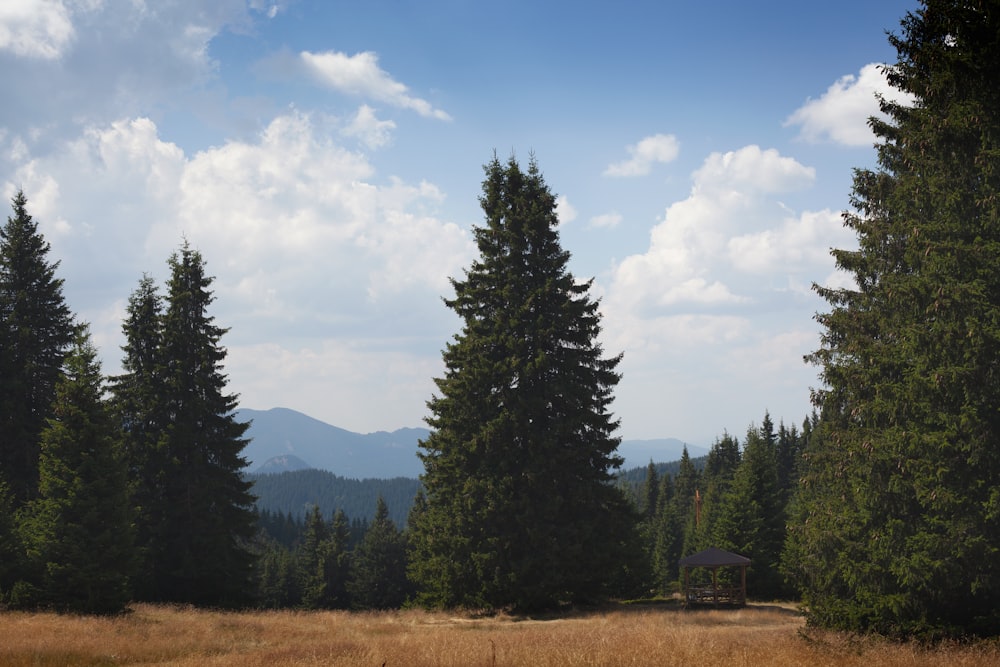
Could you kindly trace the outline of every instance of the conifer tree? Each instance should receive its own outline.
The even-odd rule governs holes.
[[[163,301],[152,278],[147,275],[143,277],[128,301],[126,318],[122,327],[125,338],[122,365],[124,373],[112,379],[113,409],[120,430],[121,446],[130,479],[131,502],[136,511],[137,572],[135,590],[138,599],[156,599],[158,560],[164,548],[164,537],[166,502],[164,497],[165,479],[171,464],[166,455],[164,434],[168,423],[162,392],[167,366],[163,358]]]
[[[55,276],[60,262],[50,262],[47,257],[51,249],[27,209],[27,200],[22,190],[12,198],[13,214],[0,230],[0,474],[9,485],[15,508],[37,496],[38,476],[39,438],[55,397],[55,387],[61,376],[63,360],[74,339],[75,327],[62,293],[63,281]]]
[[[302,542],[297,551],[297,558],[302,606],[308,609],[331,608],[346,608],[350,607],[347,586],[350,573],[350,554],[349,550],[350,530],[347,518],[343,511],[338,509],[330,523],[324,521],[318,506],[314,506],[306,520],[306,527]]]
[[[52,415],[41,435],[39,498],[28,505],[24,530],[27,537],[28,553],[39,574],[37,604],[59,610],[86,613],[115,613],[123,610],[131,597],[129,580],[134,564],[134,544],[125,466],[115,446],[115,430],[104,397],[103,379],[95,350],[84,330],[66,360],[66,374],[57,385]]]
[[[674,491],[672,500],[671,523],[669,530],[673,533],[675,549],[670,555],[671,580],[678,580],[680,575],[678,560],[699,550],[696,541],[696,498],[701,492],[701,476],[691,459],[686,445],[682,451],[678,473],[674,481]]]
[[[843,218],[858,237],[858,249],[833,251],[838,265],[855,279],[852,287],[817,287],[831,309],[817,318],[824,328],[819,349],[809,358],[820,366],[823,386],[814,397],[821,418],[810,440],[798,517],[788,553],[798,559],[786,563],[801,584],[812,623],[854,631],[872,631],[895,636],[1000,635],[1000,491],[1000,372],[1000,168],[1000,14],[994,1],[925,0],[902,20],[902,32],[889,36],[899,58],[887,71],[889,83],[911,99],[880,102],[887,119],[870,121],[877,137],[878,168],[855,172],[851,210]]]
[[[362,609],[390,609],[400,607],[408,598],[410,587],[407,577],[407,546],[405,537],[389,517],[388,506],[379,495],[375,516],[360,544],[355,549],[351,560],[350,575],[347,586],[354,607]]]
[[[445,303],[461,317],[464,326],[442,353],[447,371],[436,382],[439,393],[429,402],[431,435],[421,443],[426,503],[415,524],[413,576],[421,584],[425,603],[485,607],[537,607],[602,596],[635,538],[636,517],[620,490],[612,485],[611,469],[619,466],[617,424],[609,412],[620,356],[605,358],[596,339],[601,326],[597,303],[588,297],[590,282],[578,283],[567,269],[569,254],[559,244],[555,200],[533,159],[525,173],[512,157],[504,166],[495,157],[487,166],[481,201],[487,224],[474,230],[480,254],[461,280],[452,280],[456,296]]]
[[[330,533],[330,545],[328,557],[328,581],[327,588],[329,604],[335,608],[345,609],[351,607],[351,602],[347,587],[350,575],[352,555],[350,549],[351,532],[347,517],[343,510],[338,509],[335,513],[332,522]]]
[[[748,572],[747,591],[750,596],[771,599],[782,597],[785,591],[783,577],[779,571],[780,559],[785,537],[785,496],[779,484],[779,476],[776,439],[770,418],[766,413],[762,427],[749,426],[740,465],[736,470],[729,490],[723,497],[713,528],[713,545],[750,558],[752,562]]]
[[[738,439],[725,432],[711,447],[701,477],[700,509],[696,523],[694,542],[688,546],[686,553],[692,553],[711,547],[721,547],[715,540],[715,525],[724,506],[724,500],[729,492],[736,472],[741,462],[741,454]]]
[[[171,273],[168,283],[167,307],[163,316],[161,357],[164,369],[159,397],[167,423],[156,444],[167,467],[163,475],[162,525],[156,537],[152,599],[231,607],[247,603],[252,587],[253,554],[250,546],[256,528],[251,484],[240,475],[247,462],[240,454],[247,443],[243,436],[249,425],[235,421],[236,396],[225,394],[226,378],[221,369],[226,352],[219,342],[226,330],[216,326],[207,309],[214,299],[202,255],[185,244],[168,259]]]
[[[256,600],[261,607],[270,609],[291,607],[297,605],[301,598],[297,584],[297,574],[292,555],[287,548],[273,540],[260,540],[258,544],[257,568],[259,573]]]
[[[651,459],[647,466],[646,475],[642,488],[642,505],[640,508],[643,516],[643,520],[648,523],[655,517],[656,509],[658,504],[659,478],[655,465]]]
[[[302,605],[307,609],[327,608],[328,567],[330,546],[329,531],[320,509],[316,504],[312,508],[306,519],[306,528],[302,543],[298,550],[299,585],[302,597]]]
[[[651,545],[652,552],[650,560],[651,574],[654,592],[669,593],[670,584],[677,581],[677,564],[681,547],[682,536],[676,530],[677,523],[673,479],[669,473],[665,473],[660,479],[657,508],[652,528]]]

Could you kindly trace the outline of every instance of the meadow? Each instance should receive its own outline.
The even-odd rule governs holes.
[[[754,604],[742,609],[685,611],[669,604],[620,606],[544,617],[482,616],[412,610],[373,613],[272,611],[262,612],[227,612],[136,604],[129,614],[109,618],[14,612],[0,613],[0,666],[134,665],[231,665],[250,666],[295,665],[435,667],[528,667],[659,665],[784,665],[889,667],[904,666],[983,666],[1000,664],[1000,642],[952,643],[930,647],[822,632],[806,627],[802,616],[791,606]]]

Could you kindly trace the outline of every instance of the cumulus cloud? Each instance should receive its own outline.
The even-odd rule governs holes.
[[[102,0],[23,0],[19,2],[0,2],[0,62],[6,90],[14,91],[0,107],[0,126],[34,147],[51,146],[78,135],[83,127],[104,125],[118,118],[151,115],[152,111],[181,106],[189,114],[200,96],[208,96],[216,71],[208,49],[212,40],[225,28],[244,30],[254,21],[245,0],[178,0],[169,3],[109,2]]]
[[[711,154],[694,173],[690,196],[667,207],[663,220],[652,229],[648,251],[625,258],[616,268],[609,298],[634,315],[654,318],[667,313],[684,312],[685,308],[723,307],[760,301],[774,284],[774,276],[780,276],[783,289],[789,277],[822,265],[831,265],[827,253],[833,239],[843,240],[838,215],[828,211],[792,214],[774,196],[809,187],[814,179],[814,170],[776,152],[750,145],[737,151]]]
[[[372,374],[372,394],[358,402],[377,407],[391,377],[424,375],[427,357],[433,359],[451,328],[439,299],[449,288],[448,276],[457,275],[475,252],[468,233],[437,215],[444,195],[432,183],[380,182],[367,158],[338,144],[339,131],[314,122],[309,115],[293,111],[276,118],[252,141],[233,141],[192,154],[161,138],[154,122],[146,118],[127,119],[89,130],[54,154],[24,157],[3,185],[5,193],[23,185],[31,209],[60,260],[68,301],[83,319],[90,321],[110,373],[116,368],[123,305],[142,273],[149,272],[162,283],[166,259],[184,237],[205,255],[218,299],[212,311],[222,326],[232,327],[226,341],[232,356],[226,370],[257,388],[261,351],[301,364],[302,374],[288,384],[287,394],[292,405],[313,405],[304,393],[337,367],[309,367],[308,361],[336,358],[356,375]],[[411,411],[422,414],[422,399]],[[388,341],[395,352],[382,355]]]
[[[800,139],[812,142],[829,141],[849,146],[871,146],[876,139],[868,125],[869,118],[882,115],[878,104],[877,95],[898,102],[909,103],[913,98],[890,86],[883,71],[884,65],[873,63],[864,66],[857,75],[845,75],[832,84],[820,98],[808,100],[785,120],[784,126],[800,126]]]
[[[560,225],[564,225],[573,221],[577,218],[578,214],[577,210],[571,205],[568,199],[564,194],[557,197],[556,204],[556,212]]]
[[[395,122],[388,120],[383,121],[378,119],[375,114],[375,110],[367,105],[362,105],[348,124],[341,132],[346,136],[351,136],[359,139],[363,144],[372,149],[380,148],[390,144],[392,137],[392,133],[396,126]]]
[[[451,120],[450,116],[442,110],[436,109],[426,100],[411,96],[407,86],[395,80],[378,66],[378,55],[372,52],[363,52],[350,56],[341,52],[330,51],[319,53],[304,51],[299,54],[302,62],[310,73],[324,85],[350,95],[365,97],[387,103],[397,107],[412,110],[423,116],[436,118],[442,120]]]
[[[18,2],[7,2],[0,5],[0,50],[7,50],[17,56],[29,58],[52,59],[59,58],[74,36],[74,29],[68,8],[60,0],[22,0]]]
[[[812,185],[814,170],[776,152],[749,146],[736,151],[711,154],[692,175],[693,184],[688,198],[669,204],[661,221],[652,229],[648,250],[625,258],[615,267],[602,305],[606,314],[608,349],[628,349],[626,373],[644,364],[668,374],[670,362],[690,364],[693,353],[706,374],[717,368],[720,376],[740,375],[733,364],[742,364],[751,377],[756,360],[754,350],[778,350],[784,355],[773,363],[795,369],[800,382],[807,371],[800,362],[810,336],[814,336],[813,323],[806,318],[789,321],[789,313],[798,318],[805,304],[815,299],[809,285],[831,274],[833,264],[829,248],[852,246],[852,236],[841,226],[839,214],[828,210],[796,213],[787,209],[776,197]],[[795,348],[769,345],[775,338],[798,342]]]
[[[816,347],[817,325],[809,316],[823,306],[811,289],[812,282],[828,283],[835,272],[830,247],[854,247],[853,235],[842,226],[839,213],[828,210],[795,212],[778,198],[810,187],[816,178],[813,169],[775,151],[749,145],[739,150],[709,155],[692,175],[692,186],[687,198],[668,204],[661,220],[651,231],[647,250],[624,258],[612,268],[602,302],[605,348],[626,351],[618,393],[623,421],[655,408],[649,402],[669,407],[670,414],[703,415],[713,428],[741,428],[761,416],[760,396],[785,396],[798,391],[802,406],[807,406],[808,387],[816,385],[816,371],[803,363],[802,357]],[[720,426],[711,407],[715,396],[726,396],[728,414],[745,414],[747,422]],[[746,387],[746,392],[732,392],[732,383]]]
[[[761,150],[759,146],[751,145],[737,151],[711,154],[694,174],[694,192],[702,196],[713,194],[722,196],[739,197],[797,191],[811,185],[815,178],[815,169],[801,164],[792,158],[782,156],[774,149]]]
[[[609,165],[603,173],[608,176],[619,177],[629,177],[646,175],[650,172],[653,165],[657,163],[667,163],[673,161],[679,155],[679,141],[672,135],[656,134],[642,139],[637,144],[627,146],[627,150],[630,155],[629,159]]]

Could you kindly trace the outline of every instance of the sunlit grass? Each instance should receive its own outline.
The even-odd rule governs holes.
[[[790,607],[757,604],[743,609],[684,611],[672,605],[636,605],[534,618],[471,615],[413,610],[379,613],[321,612],[222,612],[137,604],[131,613],[114,619],[13,612],[0,614],[0,665],[316,665],[457,666],[535,666],[598,665],[813,665],[881,667],[937,665],[987,666],[1000,664],[1000,647],[997,643],[949,644],[928,648],[913,644],[898,644],[806,629],[802,617]]]

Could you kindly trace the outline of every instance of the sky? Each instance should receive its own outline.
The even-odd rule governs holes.
[[[725,432],[740,437],[767,412],[775,422],[799,426],[811,411],[810,390],[819,386],[818,369],[802,360],[820,344],[815,314],[828,309],[811,285],[849,285],[828,251],[857,245],[840,216],[849,207],[853,169],[877,166],[867,119],[878,112],[876,94],[897,98],[879,67],[897,58],[887,39],[917,0],[625,2],[406,0],[0,0],[0,189],[7,203],[20,188],[51,250],[68,305],[89,326],[106,374],[120,372],[123,318],[129,296],[145,273],[165,285],[168,258],[186,241],[203,254],[216,298],[209,311],[225,334],[227,387],[245,408],[287,407],[357,433],[421,426],[443,366],[441,351],[462,324],[443,302],[477,254],[471,230],[485,222],[479,205],[484,165],[494,157],[535,160],[558,202],[560,238],[577,280],[593,280],[591,296],[601,302],[604,354],[624,354],[612,408],[624,439],[676,438],[706,447]]]

